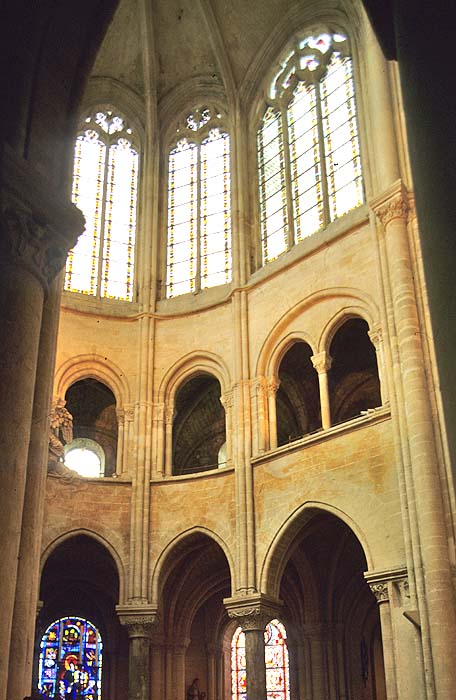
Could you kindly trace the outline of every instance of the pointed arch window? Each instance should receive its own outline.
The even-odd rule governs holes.
[[[261,235],[263,263],[271,261],[294,245],[361,204],[364,198],[352,62],[347,37],[339,32],[324,31],[298,40],[277,71],[269,87],[266,107],[257,135]]]
[[[83,697],[87,700],[101,700],[102,644],[100,633],[90,621],[79,617],[63,617],[53,622],[46,630],[41,639],[40,646],[38,688],[40,699],[50,698],[62,700],[69,697]]]
[[[139,155],[133,130],[123,117],[108,108],[90,114],[85,120],[75,142],[72,200],[83,212],[86,222],[86,228],[69,254],[66,265],[65,290],[79,292],[97,297],[131,301],[133,297]]]
[[[266,625],[264,634],[266,678],[266,700],[290,700],[289,659],[285,627],[279,620],[273,619]],[[231,668],[232,690],[232,700],[247,700],[247,681],[245,647],[245,634],[239,626],[233,635],[231,647]]]
[[[169,154],[168,163],[168,228],[166,282],[166,297],[173,297],[190,292],[196,293],[206,288],[228,283],[231,279],[231,215],[230,170],[230,139],[221,113],[214,107],[200,107],[189,114],[177,130],[177,139]]]

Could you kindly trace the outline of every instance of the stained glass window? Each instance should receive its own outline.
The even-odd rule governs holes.
[[[168,298],[227,283],[231,280],[230,145],[229,134],[223,129],[222,116],[214,108],[204,107],[195,110],[187,116],[182,127],[178,127],[178,141],[170,152],[168,162],[168,230],[166,292]]]
[[[233,635],[231,647],[231,667],[232,689],[232,700],[247,700],[246,675],[245,640],[245,635],[241,627],[238,627]]]
[[[349,52],[348,38],[339,33],[322,32],[296,41],[293,51],[289,53],[276,72],[269,88],[266,108],[257,135],[261,237],[264,263],[273,260],[296,243],[309,236],[362,203],[364,198],[352,62]]]
[[[38,687],[40,699],[67,700],[71,698],[84,698],[84,700],[101,700],[102,643],[100,635],[95,626],[87,620],[77,617],[66,617],[55,621],[47,628],[41,640],[40,647]]]
[[[124,118],[108,110],[97,112],[86,118],[82,129],[76,140],[75,151],[72,200],[82,211],[86,220],[86,228],[69,254],[66,267],[65,289],[99,297],[131,301],[133,297],[133,284],[139,154],[133,144],[134,135]]]
[[[266,678],[267,700],[290,700],[289,663],[285,626],[276,619],[271,621],[266,625],[265,632],[265,654]]]
[[[274,619],[267,624],[264,632],[265,650],[266,684],[266,700],[290,700],[289,661],[285,627],[279,620]],[[247,685],[248,681],[246,667],[245,634],[239,626],[233,635],[231,647],[231,668],[232,690],[232,700],[247,700]]]

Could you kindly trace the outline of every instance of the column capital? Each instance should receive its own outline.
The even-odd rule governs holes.
[[[370,201],[370,206],[385,228],[394,220],[399,219],[406,221],[409,209],[409,200],[407,191],[401,180],[397,180],[386,192]]]
[[[383,339],[383,335],[382,330],[380,326],[375,326],[370,330],[368,332],[368,336],[372,344],[375,348],[377,351]]]
[[[242,597],[225,598],[223,602],[230,618],[237,620],[244,631],[259,630],[264,630],[265,625],[278,614],[283,604],[281,600],[269,597],[259,593]]]
[[[64,198],[32,170],[28,163],[6,148],[4,154],[3,171],[0,186],[0,260],[2,264],[18,266],[34,275],[46,290],[64,266],[69,249],[74,246],[85,225],[82,213],[68,200]]]
[[[164,419],[164,415],[165,407],[164,403],[154,403],[152,409],[152,418],[154,422],[162,422]]]
[[[220,402],[226,411],[234,406],[233,405],[233,394],[231,390],[227,390],[220,398]]]
[[[266,385],[267,391],[269,395],[275,395],[277,392],[280,386],[280,382],[277,378],[273,377],[271,377],[266,379]]]
[[[127,604],[123,605],[116,605],[116,611],[121,625],[126,627],[130,638],[151,638],[155,628],[158,626],[160,620],[156,606],[148,605]]]
[[[392,586],[394,583],[397,587],[408,591],[408,580],[406,568],[402,567],[376,572],[365,572],[364,576],[371,590],[379,604],[390,601],[392,590]],[[404,589],[405,580],[407,583]]]
[[[310,358],[312,362],[313,366],[316,370],[318,374],[323,374],[330,370],[333,361],[330,355],[326,351],[322,351],[322,352],[315,354]]]

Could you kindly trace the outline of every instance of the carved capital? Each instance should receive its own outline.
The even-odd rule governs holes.
[[[225,410],[225,412],[233,407],[233,395],[232,391],[227,391],[220,397],[220,401]]]
[[[154,631],[159,624],[159,618],[157,609],[153,606],[149,605],[140,605],[128,604],[126,605],[120,605],[116,606],[116,611],[118,615],[121,625],[126,627],[130,639],[135,638],[151,638]]]
[[[332,359],[330,355],[325,351],[323,351],[310,357],[313,365],[313,366],[319,374],[325,373],[330,370],[332,363]]]
[[[248,631],[259,630],[263,631],[267,622],[276,617],[282,605],[282,601],[270,598],[261,594],[256,594],[238,598],[228,598],[223,601],[229,617],[237,621],[244,631]]]
[[[380,582],[376,583],[369,583],[370,588],[376,599],[378,603],[386,602],[389,601],[388,582]]]
[[[274,395],[276,394],[278,390],[280,385],[280,381],[274,377],[268,379],[266,384],[267,390],[268,395]]]
[[[168,425],[172,425],[174,416],[175,414],[174,407],[172,406],[170,407],[166,407],[164,410],[165,423]]]
[[[0,216],[0,263],[18,266],[26,270],[36,277],[46,290],[56,276],[64,267],[68,251],[76,242],[77,238],[84,229],[84,219],[81,213],[71,205],[73,210],[64,230],[60,233],[43,213],[36,211],[18,198],[3,192]]]
[[[376,215],[385,228],[395,219],[401,219],[406,221],[409,209],[409,202],[406,190],[402,183],[398,181],[386,192],[380,197],[371,202],[371,206]]]
[[[162,422],[164,419],[164,404],[162,403],[156,403],[154,404],[153,405],[153,411],[152,415],[153,417],[153,421],[157,423]]]
[[[124,417],[125,421],[130,422],[134,420],[135,411],[135,407],[134,406],[129,404],[125,404],[123,408],[124,412]]]
[[[125,419],[125,410],[122,408],[117,408],[116,410],[116,414],[118,425],[124,425]]]
[[[390,593],[389,584],[391,583],[397,585],[405,579],[407,579],[407,572],[404,567],[376,572],[368,572],[364,574],[364,576],[368,584],[378,603],[390,602]],[[392,603],[394,603],[394,597]]]
[[[378,351],[380,345],[383,339],[382,330],[380,327],[375,327],[368,331],[368,335],[370,339],[373,346],[375,347],[376,351]]]

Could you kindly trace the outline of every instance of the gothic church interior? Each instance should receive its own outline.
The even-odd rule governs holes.
[[[414,53],[394,44],[376,2],[288,0],[81,0],[76,8],[47,0],[40,9],[11,4],[5,140],[2,155],[1,303],[2,467],[2,653],[0,657],[0,700],[46,699],[135,700],[449,700],[456,680],[455,562],[452,403],[444,345],[451,337],[451,323],[441,332],[437,283],[428,271],[426,232],[430,215],[409,116],[410,90],[403,80]],[[407,28],[405,8],[393,21]],[[29,39],[18,47],[13,29]],[[445,220],[433,221],[444,237]]]

